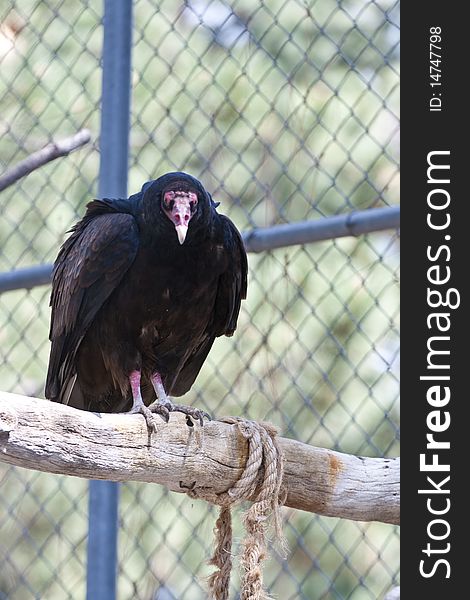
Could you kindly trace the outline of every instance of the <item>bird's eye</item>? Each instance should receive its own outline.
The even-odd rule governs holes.
[[[163,200],[164,204],[164,205],[167,210],[172,210],[174,206],[174,199],[176,195],[174,191],[169,191],[164,194]]]
[[[191,213],[194,213],[196,209],[197,205],[197,201],[190,201],[190,207]]]

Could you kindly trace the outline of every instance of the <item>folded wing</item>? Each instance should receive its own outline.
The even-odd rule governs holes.
[[[90,204],[87,214],[72,230],[72,234],[63,245],[54,266],[51,300],[52,314],[50,337],[52,343],[45,391],[46,397],[52,400],[62,402],[66,401],[64,395],[74,375],[74,359],[80,344],[98,312],[118,285],[134,260],[139,246],[139,235],[136,221],[131,214],[115,212],[99,201]]]

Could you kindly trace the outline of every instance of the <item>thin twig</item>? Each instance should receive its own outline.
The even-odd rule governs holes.
[[[90,141],[91,137],[90,131],[86,129],[82,129],[74,135],[59,141],[49,143],[43,148],[33,153],[0,176],[0,191],[2,191],[23,177],[35,170],[59,157],[67,155],[74,150],[84,145]]]

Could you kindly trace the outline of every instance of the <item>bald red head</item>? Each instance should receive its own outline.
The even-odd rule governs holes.
[[[179,243],[183,244],[186,238],[187,233],[190,220],[196,211],[198,200],[196,192],[188,189],[183,190],[171,189],[164,192],[162,205],[164,213],[170,220],[174,224]]]

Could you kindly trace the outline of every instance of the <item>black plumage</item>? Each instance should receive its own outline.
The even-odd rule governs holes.
[[[52,343],[46,385],[46,398],[87,410],[105,412],[142,412],[150,426],[154,425],[152,413],[160,413],[166,420],[170,410],[180,410],[202,420],[202,412],[192,408],[173,404],[166,395],[181,396],[192,386],[216,338],[222,335],[232,335],[236,328],[241,300],[247,296],[247,260],[241,236],[232,222],[217,212],[215,204],[200,182],[188,174],[177,172],[167,174],[144,185],[141,191],[127,199],[93,201],[88,204],[86,214],[71,230],[71,234],[62,247],[54,265],[51,303],[52,311],[50,337]]]

